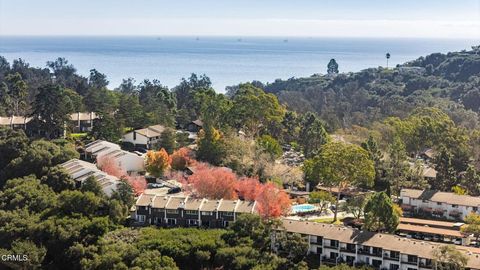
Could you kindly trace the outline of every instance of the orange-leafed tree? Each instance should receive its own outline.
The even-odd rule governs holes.
[[[175,150],[171,156],[171,168],[174,170],[183,170],[188,166],[192,165],[195,161],[192,157],[191,150],[185,147],[182,147],[181,149]]]
[[[237,182],[237,178],[235,174],[227,169],[225,168],[211,167],[209,168],[202,168],[198,170],[192,175],[188,177],[188,183],[192,186],[194,194],[199,197],[203,197],[213,199],[236,199],[237,195],[235,191]]]
[[[146,155],[146,170],[151,174],[156,177],[161,177],[169,167],[170,162],[170,158],[167,152],[163,148],[158,151],[148,151]]]
[[[287,214],[290,209],[291,203],[288,194],[284,190],[280,189],[273,183],[269,182],[269,183],[264,184],[261,190],[256,199],[257,203],[257,209],[261,217],[265,219],[275,218],[283,215]]]
[[[118,178],[123,178],[121,177],[127,176],[127,172],[121,169],[121,168],[113,158],[106,156],[100,156],[97,160],[98,167],[104,172],[110,175],[114,176]]]
[[[245,177],[240,179],[239,179],[237,183],[237,192],[239,197],[245,200],[247,200],[251,201],[255,200],[261,191],[262,189],[262,185],[259,181],[258,178],[251,178]]]

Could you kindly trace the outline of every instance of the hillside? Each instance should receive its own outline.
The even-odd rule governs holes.
[[[353,125],[367,126],[374,121],[380,120],[390,116],[404,117],[417,107],[430,106],[438,107],[445,111],[457,124],[470,128],[477,128],[480,109],[480,56],[478,47],[473,47],[471,51],[453,52],[445,54],[435,53],[429,55],[390,69],[380,67],[367,69],[354,73],[342,73],[334,75],[316,75],[306,78],[291,78],[287,80],[278,80],[263,87],[266,92],[274,93],[289,109],[299,112],[314,111],[327,122],[329,130],[349,127]]]

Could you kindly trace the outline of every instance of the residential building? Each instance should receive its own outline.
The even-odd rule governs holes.
[[[109,175],[102,171],[97,168],[96,165],[88,162],[76,159],[72,159],[60,165],[65,169],[65,170],[76,182],[79,188],[83,183],[86,180],[90,177],[93,177],[100,185],[104,193],[109,196],[116,190],[119,179],[113,176]]]
[[[136,149],[153,149],[156,144],[160,142],[161,135],[165,129],[165,127],[161,125],[154,125],[146,128],[134,130],[123,135],[122,141],[127,142],[133,144]]]
[[[93,112],[77,112],[70,115],[70,123],[73,128],[72,132],[84,132],[89,131],[93,128],[94,120],[98,119],[97,113]],[[22,129],[27,130],[29,125],[28,124],[32,121],[33,117],[19,116],[12,116],[8,117],[0,117],[0,126],[9,127],[15,129]],[[37,133],[34,131],[32,131],[32,134]]]
[[[94,120],[98,119],[98,115],[94,112],[78,112],[70,115],[71,122],[73,126],[73,132],[86,132],[91,131],[94,125]]]
[[[404,209],[404,214],[411,215],[415,215],[448,219],[453,220],[463,220],[469,214],[473,212],[476,213],[480,213],[479,209],[480,205],[480,197],[465,195],[460,195],[450,192],[443,192],[431,190],[402,189],[400,193],[400,200],[403,211]]]
[[[104,159],[112,159],[121,170],[130,174],[138,172],[143,172],[145,169],[144,161],[144,157],[135,153],[130,152],[122,150],[120,146],[117,144],[101,140],[98,140],[93,142],[86,145],[84,151],[84,158],[88,161],[95,161],[100,165]]]
[[[230,223],[235,221],[239,215],[246,213],[254,213],[256,204],[255,202],[239,200],[210,200],[203,198],[195,198],[191,196],[164,195],[146,194],[142,194],[137,200],[135,206],[135,210],[132,217],[135,221],[135,225],[141,226],[144,225],[153,225],[170,227],[171,226],[180,226],[185,227],[192,226],[212,228],[218,228],[227,227]]]
[[[203,127],[203,121],[198,119],[191,122],[186,125],[185,129],[190,132],[194,132],[196,133],[200,131]]]
[[[288,232],[300,234],[306,238],[309,246],[308,253],[313,255],[317,255],[321,265],[335,265],[343,263],[355,266],[367,265],[377,269],[400,270],[420,270],[433,269],[433,251],[443,244],[432,242],[422,241],[400,237],[395,235],[361,231],[353,228],[322,223],[284,219],[283,228]],[[459,246],[455,247],[468,258],[467,269],[480,269],[480,249],[471,247]],[[273,246],[275,249],[275,242]]]

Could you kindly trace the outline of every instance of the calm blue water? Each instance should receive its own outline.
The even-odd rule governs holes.
[[[309,204],[298,204],[300,205],[296,205],[292,206],[292,211],[293,213],[306,212],[312,211],[316,209],[317,208],[313,205]]]
[[[10,61],[20,57],[34,66],[45,67],[46,62],[63,56],[75,66],[80,74],[88,76],[90,68],[95,68],[108,76],[111,88],[117,87],[123,78],[134,77],[138,82],[144,79],[158,79],[165,85],[172,87],[178,84],[182,77],[188,77],[190,73],[207,74],[211,79],[216,90],[222,92],[226,86],[254,80],[270,82],[278,78],[286,79],[292,77],[310,76],[315,73],[325,73],[328,60],[334,57],[337,61],[341,72],[356,71],[370,67],[385,66],[385,52],[391,52],[390,66],[405,62],[433,52],[445,52],[466,49],[480,42],[469,40],[409,39],[358,39],[336,38],[262,38],[245,37],[241,38],[227,37],[202,37],[198,39],[194,37],[23,37],[0,37],[0,54]]]

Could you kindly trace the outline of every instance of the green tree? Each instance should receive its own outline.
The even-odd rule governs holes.
[[[39,246],[35,245],[32,241],[17,240],[13,241],[9,250],[4,250],[0,249],[0,255],[14,255],[27,256],[27,260],[17,261],[12,261],[2,260],[2,264],[12,269],[42,269],[42,263],[44,258],[46,254],[46,250],[43,246]]]
[[[63,213],[67,215],[71,215],[76,213],[81,214],[85,216],[92,216],[98,209],[102,200],[92,192],[88,192],[74,191],[67,190],[60,193],[58,200],[58,209]]]
[[[26,82],[22,78],[22,76],[18,73],[13,74],[8,74],[5,78],[4,82],[2,83],[0,93],[2,93],[1,97],[0,103],[6,106],[9,115],[15,115],[20,116],[24,115],[26,111],[27,101],[27,86]]]
[[[480,237],[480,215],[473,212],[466,216],[465,221],[466,225],[462,226],[461,229],[462,232],[474,235],[477,241],[477,243]]]
[[[434,269],[439,270],[451,270],[464,269],[468,262],[468,257],[460,251],[453,245],[440,245],[432,252]]]
[[[306,160],[304,166],[305,180],[315,185],[319,182],[326,186],[337,187],[339,192],[335,204],[336,205],[334,217],[334,221],[337,221],[338,204],[342,190],[351,185],[358,186],[372,186],[375,173],[373,161],[369,157],[367,151],[356,145],[339,142],[330,142],[324,145],[320,154],[312,159]]]
[[[345,211],[348,213],[352,214],[354,218],[358,220],[361,219],[364,214],[365,207],[366,205],[369,200],[369,196],[365,195],[359,195],[349,198],[346,202],[345,207]]]
[[[90,133],[90,135],[96,139],[107,140],[105,141],[115,142],[119,141],[123,133],[123,128],[120,123],[116,121],[115,117],[108,113],[99,113],[99,119],[95,123]]]
[[[452,162],[453,157],[451,153],[446,149],[444,147],[436,157],[434,161],[435,165],[435,170],[437,171],[437,175],[435,181],[430,183],[432,188],[438,190],[446,191],[450,191],[452,187],[456,185],[457,181],[457,174],[453,167]]]
[[[308,113],[304,115],[302,122],[299,136],[298,141],[301,146],[306,157],[310,158],[314,156],[320,152],[323,145],[327,143],[329,139],[328,135],[322,122],[314,113]]]
[[[161,133],[160,140],[159,144],[158,144],[157,148],[160,149],[162,148],[166,150],[168,154],[172,154],[173,152],[176,148],[176,133],[174,129],[170,128],[165,128],[165,130]]]
[[[90,192],[96,195],[97,196],[101,197],[105,195],[99,182],[93,176],[89,176],[82,184],[80,190],[83,192]]]
[[[331,59],[328,64],[327,67],[327,74],[338,74],[339,72],[338,66],[339,67],[335,59]]]
[[[160,252],[156,250],[148,250],[140,253],[139,256],[132,261],[132,266],[140,269],[171,270],[175,270],[180,269],[176,265],[173,259],[167,256],[162,256]]]
[[[309,197],[308,202],[312,204],[317,204],[319,207],[319,212],[322,213],[326,210],[328,209],[329,205],[335,203],[335,195],[334,197],[331,193],[324,191],[314,191],[309,194]]]
[[[58,86],[50,85],[39,88],[39,93],[36,95],[32,110],[33,110],[32,116],[37,124],[39,130],[48,139],[59,137],[63,135],[65,123],[70,120],[70,115],[73,111],[72,102],[64,92],[64,89]]]
[[[205,126],[200,132],[198,138],[197,145],[198,143],[197,157],[199,160],[206,161],[214,165],[220,165],[225,155],[225,151],[221,133],[216,129],[209,126]]]
[[[364,213],[365,218],[364,225],[365,228],[370,231],[386,231],[392,234],[396,229],[399,223],[399,216],[391,199],[385,192],[378,192],[371,196],[365,206]]]
[[[124,94],[120,96],[118,110],[116,113],[116,118],[120,119],[125,127],[134,128],[134,129],[142,127],[146,125],[145,120],[145,114],[143,108],[140,103],[138,95],[134,94]]]
[[[407,154],[405,150],[405,145],[401,139],[397,136],[395,136],[393,142],[389,148],[389,158],[386,165],[386,178],[389,184],[389,187],[394,187],[393,192],[398,195],[402,186],[407,179],[409,169],[407,159]]]
[[[272,137],[268,135],[263,135],[257,139],[257,143],[261,149],[270,155],[272,159],[274,159],[279,158],[282,154],[283,152],[281,147],[277,140]]]
[[[35,176],[32,175],[20,178],[11,179],[7,181],[2,191],[0,191],[0,208],[5,210],[26,209],[32,212],[41,212],[45,210],[49,210],[55,207],[56,199],[56,195],[47,185],[43,185]]]
[[[264,129],[269,126],[279,126],[285,113],[285,109],[278,101],[277,97],[275,95],[265,93],[262,89],[255,87],[251,84],[241,84],[237,93],[233,99],[233,105],[229,111],[229,118],[232,125],[233,126],[244,131],[249,136],[255,137],[259,134],[260,130]]]
[[[41,182],[46,185],[53,189],[54,191],[58,193],[64,190],[73,190],[75,187],[75,182],[67,172],[60,166],[56,166],[54,167],[50,167],[45,175],[41,178]]]

